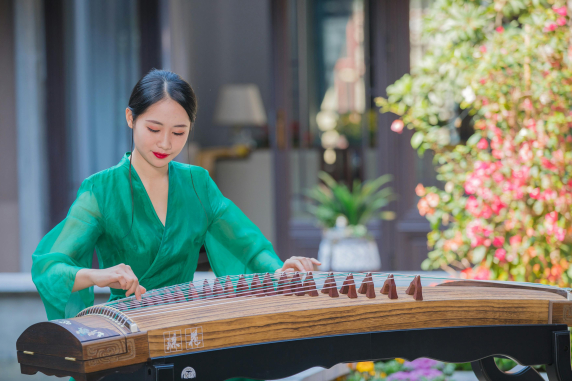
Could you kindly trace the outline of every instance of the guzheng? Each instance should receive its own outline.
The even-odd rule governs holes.
[[[447,362],[470,362],[479,380],[543,380],[531,365],[545,364],[550,381],[572,381],[569,328],[572,323],[572,303],[569,290],[527,283],[451,280],[394,274],[372,273],[310,273],[252,274],[198,281],[146,292],[141,301],[131,297],[87,308],[73,318],[38,323],[28,328],[17,340],[18,359],[23,374],[43,373],[60,377],[71,376],[78,380],[177,380],[181,379],[224,380],[233,377],[246,377],[266,380],[286,377],[313,366],[330,367],[338,363],[393,358],[398,357],[410,360],[427,357]],[[492,355],[512,358],[523,366],[522,370],[509,376],[496,367]]]

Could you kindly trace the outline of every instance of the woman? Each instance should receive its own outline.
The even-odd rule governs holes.
[[[66,218],[42,239],[33,255],[32,277],[44,303],[49,320],[73,316],[86,307],[92,305],[94,300],[91,286],[111,287],[111,301],[134,294],[138,300],[147,290],[188,282],[193,279],[200,247],[205,245],[212,268],[217,276],[259,272],[310,271],[318,260],[293,256],[284,263],[276,256],[271,244],[254,224],[229,200],[223,196],[207,172],[202,168],[172,161],[184,148],[196,117],[197,103],[195,95],[189,84],[173,72],[153,70],[138,82],[132,92],[126,112],[127,125],[131,128],[135,149],[125,155],[116,166],[90,176],[82,184]],[[91,269],[94,248],[97,254],[101,269]]]

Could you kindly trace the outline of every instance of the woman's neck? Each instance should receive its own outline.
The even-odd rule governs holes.
[[[152,165],[139,153],[137,149],[134,149],[131,155],[131,164],[135,169],[140,178],[148,179],[152,181],[157,179],[161,179],[168,176],[168,165],[161,167],[156,167]]]

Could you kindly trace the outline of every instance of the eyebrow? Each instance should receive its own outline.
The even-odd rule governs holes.
[[[151,120],[146,120],[147,122],[151,122],[156,124],[163,125],[162,123],[157,121]],[[184,124],[181,124],[173,126],[174,127],[188,127],[188,125]]]

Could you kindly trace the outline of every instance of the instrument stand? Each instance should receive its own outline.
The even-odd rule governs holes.
[[[184,379],[220,381],[233,377],[245,377],[264,380],[285,378],[315,366],[329,368],[339,363],[400,358],[411,360],[422,357],[430,358],[445,362],[458,363],[470,362],[479,381],[543,381],[542,377],[530,366],[546,364],[549,381],[572,381],[572,371],[570,357],[570,333],[566,325],[547,324],[539,325],[486,326],[419,329],[375,332],[304,339],[214,350],[154,359],[132,374],[133,368],[122,374],[109,375],[104,378],[102,374],[88,376],[85,381],[111,381],[120,380],[171,381]],[[515,372],[501,372],[494,362],[494,356],[512,358],[524,367]],[[122,372],[121,368],[114,371]]]

